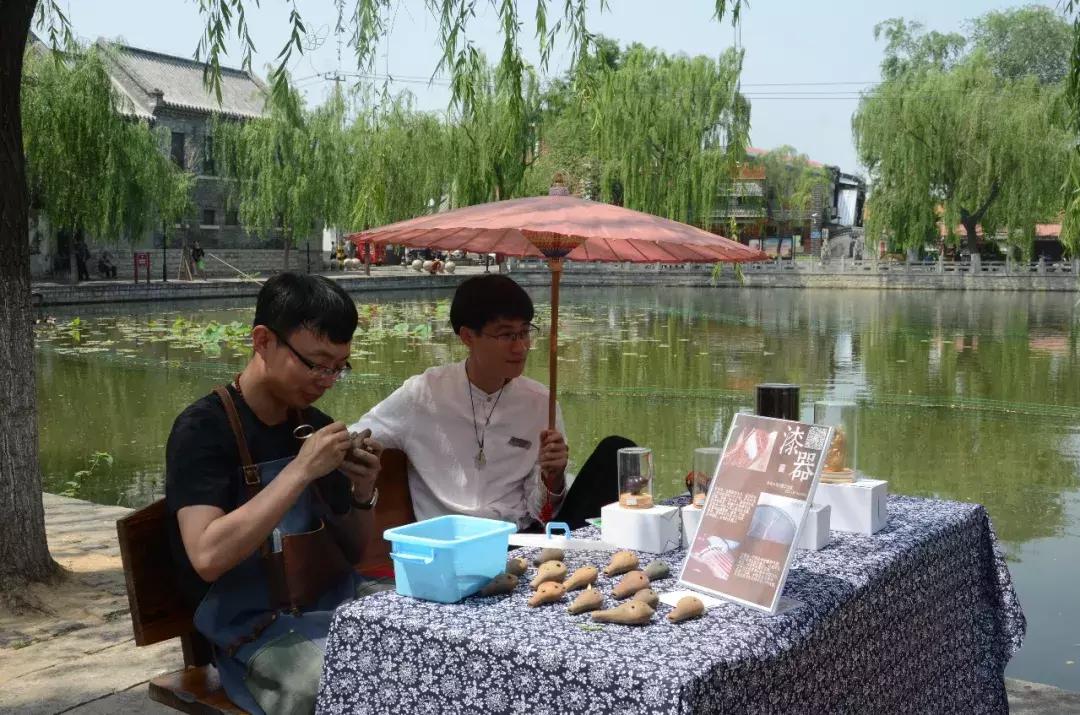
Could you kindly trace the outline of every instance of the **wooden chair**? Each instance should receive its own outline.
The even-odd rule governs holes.
[[[193,611],[181,596],[169,543],[168,530],[170,517],[163,499],[117,520],[117,532],[124,571],[136,646],[145,646],[180,637],[185,668],[151,679],[149,687],[150,699],[177,710],[198,715],[243,714],[226,696],[212,661],[210,643],[192,626]],[[376,527],[358,570],[363,574],[381,575],[390,572],[389,545],[382,537],[383,530],[415,520],[408,489],[405,455],[400,451],[388,450],[383,454],[381,471],[377,484],[381,496],[375,510]]]

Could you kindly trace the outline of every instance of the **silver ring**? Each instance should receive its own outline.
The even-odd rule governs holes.
[[[293,434],[296,439],[305,440],[312,436],[316,430],[311,424],[302,424],[293,429]]]

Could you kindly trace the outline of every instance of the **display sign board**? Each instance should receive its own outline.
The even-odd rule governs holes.
[[[737,414],[728,435],[722,457],[710,485],[699,527],[691,542],[679,577],[682,585],[775,614],[807,510],[811,505],[834,429],[830,427],[742,414]]]

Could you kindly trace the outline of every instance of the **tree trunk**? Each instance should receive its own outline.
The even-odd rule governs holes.
[[[28,199],[21,127],[21,80],[24,52],[36,0],[0,0],[0,392],[4,397],[4,408],[0,410],[0,598],[17,606],[25,597],[26,582],[47,580],[58,572],[50,556],[46,539],[37,446],[37,420],[28,233]]]
[[[978,254],[977,235],[977,223],[974,221],[968,221],[963,223],[967,236],[967,244],[970,256],[974,256]]]
[[[290,266],[290,255],[292,243],[292,233],[291,231],[285,234],[284,247],[283,266],[285,271],[288,271]]]

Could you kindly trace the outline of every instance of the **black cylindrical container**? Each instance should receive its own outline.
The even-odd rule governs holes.
[[[756,392],[756,415],[788,420],[799,421],[800,415],[799,385],[791,384],[767,383],[757,385]]]

